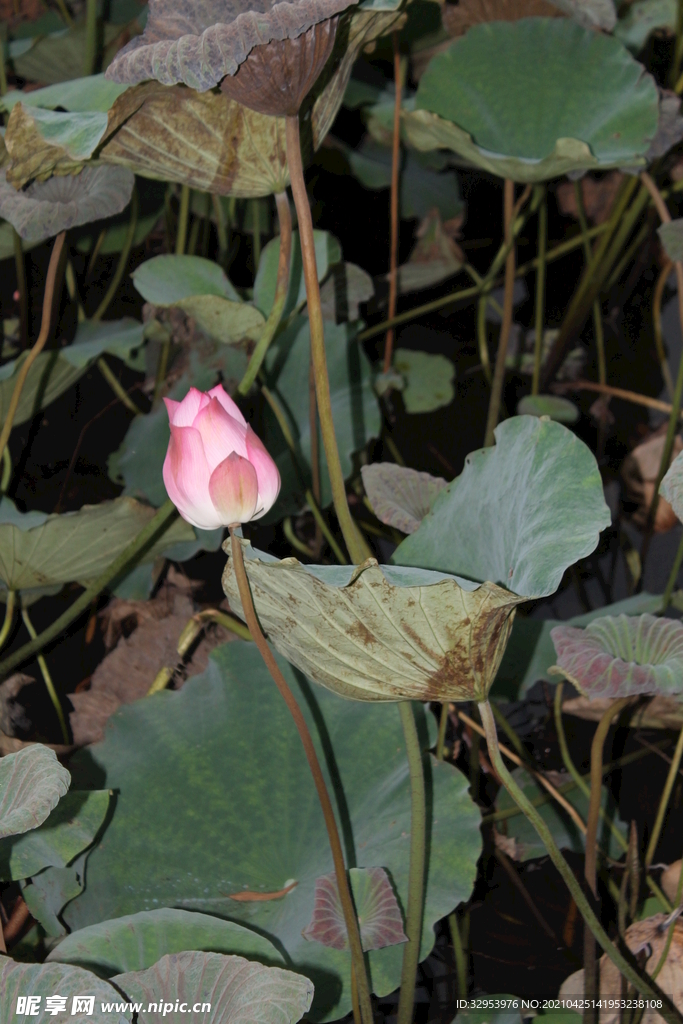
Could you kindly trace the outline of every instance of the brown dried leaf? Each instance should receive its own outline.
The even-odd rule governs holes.
[[[442,7],[442,21],[445,29],[451,37],[457,37],[465,34],[472,25],[497,21],[515,21],[528,17],[565,17],[566,15],[547,0],[460,0],[458,4],[444,3]]]
[[[70,175],[79,172],[84,166],[83,160],[75,157],[63,146],[48,142],[37,126],[30,107],[25,107],[20,101],[12,108],[5,133],[5,145],[11,161],[7,171],[7,180],[16,188],[20,188],[27,182],[34,179],[44,181],[53,174],[62,175]]]

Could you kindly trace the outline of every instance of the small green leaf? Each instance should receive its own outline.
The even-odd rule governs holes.
[[[408,413],[427,413],[450,404],[454,396],[453,382],[455,375],[455,368],[453,363],[443,355],[405,349],[396,349],[394,357],[394,367],[406,378],[406,386],[402,392],[405,408]]]
[[[0,839],[24,833],[41,825],[68,790],[71,776],[58,762],[54,751],[40,744],[35,744],[0,759]]]
[[[253,301],[257,308],[267,317],[272,307],[275,295],[280,246],[280,240],[278,235],[267,244],[262,253],[254,285]],[[283,318],[306,303],[306,291],[303,276],[303,267],[298,232],[294,231],[292,235],[289,288],[286,302],[283,312]],[[327,232],[314,230],[315,253],[319,281],[323,282],[331,267],[341,262],[342,257],[341,249],[337,240]]]
[[[349,875],[354,903],[358,917],[362,947],[364,951],[383,948],[408,941],[404,931],[400,909],[386,872],[380,867],[367,868],[350,868]],[[335,949],[349,949],[348,936],[335,873],[333,872],[316,879],[314,908],[311,920],[302,933],[305,938]]]
[[[571,424],[577,422],[580,417],[580,411],[574,403],[567,399],[552,395],[529,395],[521,399],[517,407],[517,415],[546,416],[557,422]]]
[[[675,262],[683,260],[683,218],[677,218],[668,223],[664,223],[659,226],[657,230],[660,240],[669,259]]]
[[[216,296],[238,303],[240,298],[219,264],[199,256],[164,254],[145,261],[131,275],[137,290],[147,302],[161,306],[176,305],[183,299],[194,296]]]

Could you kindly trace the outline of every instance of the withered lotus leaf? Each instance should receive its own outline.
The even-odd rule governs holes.
[[[148,17],[144,33],[127,44],[116,56],[105,73],[110,80],[134,84],[149,79],[155,79],[165,85],[183,83],[201,92],[214,88],[227,75],[233,75],[254,48],[274,40],[295,39],[316,24],[332,18],[358,0],[292,0],[274,3],[270,0],[150,0]]]
[[[442,573],[396,566],[381,566],[372,558],[355,567],[305,566],[292,557],[282,561],[261,559],[246,542],[241,542],[255,607],[265,633],[278,651],[312,680],[345,697],[364,701],[433,700],[483,700],[493,682],[509,636],[516,606],[525,600],[491,583],[478,584]],[[231,558],[223,574],[223,587],[235,611],[242,612]]]
[[[33,179],[45,180],[53,174],[63,175],[74,174],[81,170],[101,139],[107,124],[107,115],[100,112],[91,112],[71,114],[27,106],[18,101],[11,111],[5,134],[5,144],[10,160],[7,170],[7,180],[18,189]]]
[[[442,478],[392,463],[374,463],[361,467],[363,483],[368,499],[376,516],[382,522],[408,534],[414,533],[430,509],[436,497],[447,485],[447,481]]]
[[[558,658],[557,668],[588,698],[618,698],[642,694],[675,694],[683,692],[683,624],[678,621],[644,614],[638,616],[604,616],[592,622],[584,629],[568,626],[557,626],[550,632]]]
[[[122,211],[129,202],[134,184],[134,175],[126,168],[102,167],[87,167],[77,176],[54,177],[44,182],[34,182],[24,191],[18,191],[7,181],[4,173],[0,175],[0,216],[11,223],[21,237],[30,241],[43,240],[69,228],[114,215]]]
[[[386,871],[382,867],[350,868],[349,877],[358,916],[362,948],[367,951],[403,943],[409,940],[404,932],[401,911]],[[335,872],[316,878],[313,913],[310,923],[301,931],[304,938],[335,949],[348,949],[348,938]]]

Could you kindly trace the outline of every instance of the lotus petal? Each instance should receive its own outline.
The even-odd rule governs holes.
[[[441,490],[447,486],[447,480],[392,463],[375,463],[361,468],[363,483],[373,511],[380,521],[407,534],[415,532]]]
[[[87,167],[78,176],[54,177],[44,182],[35,182],[22,192],[18,192],[8,183],[4,174],[0,176],[0,215],[11,223],[22,238],[32,241],[40,241],[55,235],[64,230],[121,212],[129,202],[134,184],[134,174],[125,168],[100,167]]]
[[[557,626],[550,632],[558,657],[558,668],[588,698],[618,698],[641,694],[675,694],[683,692],[683,624],[677,621],[653,616],[647,613],[634,617],[625,615],[600,617],[583,629],[567,626]]]
[[[242,542],[253,599],[261,624],[270,641],[289,661],[316,682],[345,697],[363,701],[434,700],[484,700],[501,661],[517,605],[524,600],[491,583],[477,584],[442,573],[380,565],[372,558],[355,567],[305,566],[292,557],[282,561],[261,559],[246,542]],[[223,574],[223,587],[234,610],[243,614],[231,558]]]
[[[382,867],[350,868],[349,876],[359,923],[362,948],[366,951],[399,944],[408,941],[404,931],[400,908],[386,872]],[[337,949],[349,949],[348,938],[335,872],[316,878],[313,915],[311,921],[302,932],[304,938]]]

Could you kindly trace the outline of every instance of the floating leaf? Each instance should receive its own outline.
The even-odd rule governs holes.
[[[387,875],[382,867],[349,869],[350,882],[359,923],[362,950],[379,949],[409,941],[404,931],[400,909]],[[316,879],[313,915],[311,920],[302,933],[305,938],[336,949],[349,949],[348,936],[335,873],[333,872]]]
[[[114,814],[102,841],[88,856],[87,887],[62,913],[74,934],[87,925],[157,907],[178,907],[239,921],[275,942],[293,969],[316,978],[316,992],[310,1020],[337,1019],[351,1009],[349,954],[305,941],[300,932],[312,918],[315,879],[333,869],[328,837],[299,736],[254,645],[235,640],[213,651],[207,671],[175,692],[164,692],[121,709],[111,718],[104,741],[76,754],[71,763],[76,785],[106,785],[119,793]],[[349,815],[340,822],[351,862],[363,867],[383,866],[390,875],[400,904],[405,908],[408,890],[410,814],[410,780],[398,710],[341,700],[311,686],[282,659],[277,659],[312,731],[325,774],[331,773]],[[430,851],[421,957],[427,956],[434,943],[433,925],[470,894],[481,848],[480,813],[467,793],[468,780],[451,765],[424,757],[430,799],[427,824]],[[394,991],[400,982],[403,946],[368,953],[374,990],[381,995]],[[293,878],[299,883],[280,899],[244,902],[230,898],[245,891],[273,893],[286,887]],[[420,705],[415,706],[424,749],[435,741],[435,727]],[[262,742],[264,714],[270,724],[269,756],[264,758]],[[333,750],[334,764],[324,753]]]
[[[360,467],[364,486],[373,511],[380,521],[407,534],[415,533],[440,491],[447,486],[447,480],[392,463],[374,463]]]
[[[454,394],[453,380],[455,376],[455,368],[453,363],[443,355],[399,348],[394,353],[394,366],[407,381],[402,393],[406,411],[410,413],[423,413],[430,412],[447,405],[453,400]]]
[[[657,230],[661,242],[667,256],[674,262],[683,260],[683,218],[677,218],[668,223],[661,224]]]
[[[213,952],[186,951],[164,957],[147,970],[117,975],[112,981],[132,999],[156,1008],[144,1014],[149,1024],[165,1024],[166,1006],[191,999],[193,1008],[185,1014],[188,1024],[203,1024],[207,1019],[203,1005],[209,1006],[211,1024],[295,1024],[310,1008],[314,991],[313,984],[305,975],[250,962],[239,956],[226,956]]]
[[[580,417],[580,412],[577,406],[568,399],[552,395],[529,395],[521,399],[517,407],[517,415],[546,416],[557,422],[571,424],[576,423]]]
[[[42,824],[68,790],[71,777],[68,771],[61,766],[52,750],[40,744],[35,744],[0,759],[0,839],[21,834]]]
[[[405,111],[403,123],[411,143],[418,149],[449,148],[481,168],[516,181],[538,181],[574,171],[620,166],[643,167],[658,125],[659,102],[656,84],[616,39],[585,29],[570,19],[529,18],[518,21],[478,25],[433,59],[420,81],[413,112]],[[544,104],[538,105],[538,95],[544,95]]]
[[[79,968],[70,965],[21,963],[0,955],[0,1016],[5,1022],[16,1018],[18,997],[38,997],[38,1014],[28,1018],[38,1024],[47,1024],[55,1019],[46,1006],[46,999],[58,993],[67,1000],[67,1012],[72,1013],[67,1019],[74,1024],[130,1024],[133,1019],[133,1010],[121,1002],[120,993],[110,984]],[[94,997],[94,1013],[87,998],[80,1006],[74,1005],[74,998],[85,996]],[[113,1003],[116,1009],[105,1013],[101,1008],[101,1002]]]
[[[121,917],[83,928],[67,936],[49,953],[48,961],[74,964],[89,968],[101,976],[144,970],[152,966],[164,955],[178,953],[188,949],[211,951],[225,954],[238,953],[243,956],[276,965],[283,963],[283,957],[267,938],[252,930],[234,922],[203,914],[177,909],[163,908]]]
[[[363,701],[430,700],[484,700],[498,669],[512,625],[515,608],[523,600],[490,583],[478,585],[453,576],[399,566],[379,566],[373,558],[355,567],[305,566],[295,559],[260,560],[244,541],[249,580],[259,619],[272,644],[310,679],[345,697]],[[238,615],[242,608],[230,558],[223,576],[223,588]]]
[[[508,419],[495,428],[496,445],[469,454],[462,474],[440,494],[418,530],[403,541],[392,558],[396,564],[414,565],[456,573],[472,579],[494,581],[527,598],[548,596],[556,590],[567,567],[594,550],[600,533],[612,520],[603,495],[602,481],[595,458],[586,445],[561,424],[522,415]]]
[[[11,837],[0,840],[0,878],[6,881],[26,878],[35,875],[48,866],[64,868],[93,841],[106,816],[110,798],[109,790],[84,793],[72,792],[66,794],[42,824],[18,838]]]
[[[557,626],[550,632],[557,654],[558,665],[564,675],[577,686],[581,693],[593,698],[603,697],[618,698],[647,693],[674,694],[683,692],[683,624],[677,621],[644,614],[636,617],[624,615],[602,617],[582,629],[568,626]]]
[[[660,29],[666,29],[671,33],[675,32],[677,11],[676,0],[639,0],[627,8],[625,16],[619,19],[614,30],[614,35],[627,47],[635,52],[640,51],[653,31]]]
[[[125,168],[99,167],[85,167],[79,175],[72,177],[56,177],[44,182],[35,182],[22,192],[17,192],[0,173],[0,215],[10,222],[22,238],[35,241],[46,239],[66,229],[118,213],[129,203],[134,183],[134,175]]]

